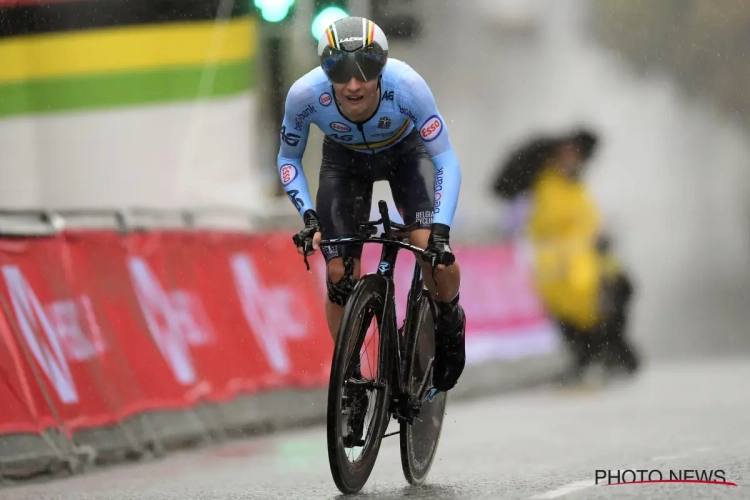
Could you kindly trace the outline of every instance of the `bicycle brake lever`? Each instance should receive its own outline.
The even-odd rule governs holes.
[[[433,255],[430,262],[432,270],[432,279],[434,282],[437,287],[437,280],[435,276],[435,272],[437,264],[437,256]]]
[[[308,250],[310,250],[311,245],[309,241],[305,241],[303,245],[303,257],[305,265],[306,265],[307,271],[310,271],[310,266],[308,261],[307,254]]]

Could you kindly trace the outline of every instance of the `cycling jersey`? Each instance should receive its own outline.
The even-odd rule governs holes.
[[[433,222],[450,226],[456,209],[461,181],[460,165],[452,147],[446,125],[437,108],[433,94],[424,79],[406,63],[390,57],[382,74],[379,107],[370,119],[363,123],[351,122],[339,111],[332,87],[322,69],[317,67],[296,81],[287,95],[285,113],[280,133],[281,145],[277,161],[278,172],[287,194],[301,215],[307,210],[314,208],[307,181],[301,162],[308,138],[310,125],[315,124],[326,136],[349,149],[368,154],[377,154],[399,143],[416,127],[435,168],[435,185]]]

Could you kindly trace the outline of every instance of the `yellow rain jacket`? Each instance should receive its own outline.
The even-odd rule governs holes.
[[[535,280],[536,288],[549,313],[559,320],[565,321],[583,330],[589,330],[596,325],[600,317],[600,294],[602,277],[617,272],[616,263],[610,256],[600,255],[596,247],[596,241],[601,229],[601,216],[593,200],[582,182],[565,176],[554,168],[547,166],[540,172],[532,188],[532,209],[527,225],[527,234],[534,250]]]

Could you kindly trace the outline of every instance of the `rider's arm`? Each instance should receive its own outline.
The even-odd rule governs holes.
[[[298,81],[293,84],[288,93],[285,104],[285,112],[280,133],[280,148],[277,159],[277,169],[281,181],[286,193],[301,215],[306,211],[314,208],[307,180],[302,167],[302,159],[308,139],[310,123],[310,118],[303,113],[310,104],[312,94],[308,85],[302,81]],[[305,116],[305,118],[298,118],[298,116]]]
[[[421,136],[427,151],[431,158],[436,170],[435,199],[433,223],[450,226],[455,213],[459,196],[461,180],[461,171],[459,162],[451,144],[446,125],[438,110],[433,94],[424,79],[416,71],[410,70],[402,76],[398,93],[400,100],[401,112],[406,115],[412,120]]]

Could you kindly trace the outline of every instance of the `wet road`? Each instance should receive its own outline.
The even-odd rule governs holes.
[[[672,364],[653,368],[633,382],[602,389],[577,390],[546,388],[506,397],[449,405],[438,455],[425,488],[409,488],[401,473],[397,438],[387,438],[373,473],[361,498],[518,498],[587,498],[748,498],[750,485],[750,437],[746,432],[750,407],[750,396],[737,382],[750,380],[750,358],[698,364]],[[338,498],[328,467],[324,428],[317,428],[180,453],[149,464],[124,466],[47,484],[21,486],[0,490],[1,500],[37,499],[41,500],[138,499],[169,500]],[[622,485],[607,487],[594,485],[595,470],[659,469],[666,478],[671,470],[695,469],[724,470],[726,479],[740,486],[679,484]]]

